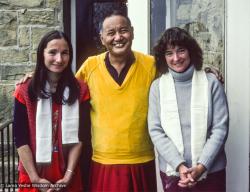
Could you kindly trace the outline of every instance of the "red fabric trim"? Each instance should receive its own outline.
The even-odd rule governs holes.
[[[148,192],[157,191],[156,182],[155,163],[152,161],[146,163],[130,165],[129,164],[123,165],[105,165],[92,161],[91,169],[90,186],[90,191],[93,192],[104,191],[115,192],[120,191],[127,192],[131,191],[138,192]]]
[[[87,84],[83,82],[84,81],[78,79],[79,84],[81,89],[80,90],[80,103],[81,103],[89,99],[90,99],[90,95],[89,90]]]
[[[22,89],[21,85],[17,85],[15,90],[13,94],[13,95],[17,100],[23,104],[25,104],[25,100],[22,95],[21,90]]]
[[[83,97],[82,98],[83,101],[87,101],[86,100],[90,99],[90,95],[88,91],[87,91]]]
[[[35,188],[31,187],[31,183],[28,175],[27,175],[23,173],[19,172],[19,176],[18,183],[19,185],[18,192],[39,192],[39,190]],[[22,186],[27,186],[25,187],[20,187]]]

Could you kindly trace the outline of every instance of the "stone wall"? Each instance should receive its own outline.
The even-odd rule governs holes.
[[[63,3],[62,0],[0,0],[0,124],[12,117],[13,96],[12,98],[15,82],[21,78],[24,74],[33,70],[36,62],[36,50],[41,37],[48,31],[55,29],[63,29],[62,8]]]
[[[224,21],[224,15],[225,11],[224,0],[178,0],[176,10],[176,25],[184,28],[188,29],[191,34],[196,38],[202,48],[204,52],[204,64],[210,66],[214,66],[218,68],[224,74],[224,47],[225,43],[224,38],[225,40]]]

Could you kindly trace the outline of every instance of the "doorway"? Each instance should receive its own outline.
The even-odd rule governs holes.
[[[105,51],[105,49],[102,45],[100,41],[99,34],[100,29],[103,19],[110,11],[115,9],[123,12],[127,15],[127,9],[126,0],[76,0],[71,2],[71,5],[68,5],[68,1],[65,1],[65,6],[67,3],[67,7],[72,7],[70,8],[64,9],[65,20],[64,25],[64,31],[70,36],[74,38],[75,58],[75,66],[76,64],[75,70],[77,71],[84,61],[90,56],[98,54]],[[72,27],[72,22],[74,22],[73,25],[75,27]]]

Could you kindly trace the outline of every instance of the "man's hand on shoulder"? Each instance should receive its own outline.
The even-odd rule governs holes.
[[[28,79],[32,78],[34,74],[34,72],[30,72],[30,73],[25,74],[25,76],[18,81],[17,80],[16,85],[25,83]]]
[[[205,67],[205,69],[204,69],[206,73],[213,73],[222,84],[224,84],[224,78],[222,74],[219,70],[220,69],[218,69],[214,67]]]

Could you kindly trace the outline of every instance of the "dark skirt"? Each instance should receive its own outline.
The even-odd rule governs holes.
[[[226,192],[226,172],[224,168],[223,170],[209,174],[208,174],[206,179],[200,181],[192,188],[182,188],[178,186],[179,177],[169,176],[162,172],[160,172],[160,174],[163,186],[164,192]]]

